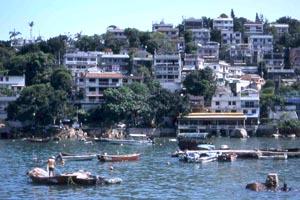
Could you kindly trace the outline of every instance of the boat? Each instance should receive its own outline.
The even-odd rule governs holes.
[[[288,157],[286,153],[284,154],[272,155],[268,155],[258,154],[258,159],[269,159],[273,160],[271,159],[276,160],[286,160]]]
[[[218,156],[218,161],[223,162],[231,162],[236,160],[237,158],[237,154],[233,153],[222,153],[222,154]]]
[[[96,156],[96,154],[71,154],[63,152],[61,152],[61,154],[60,152],[56,158],[56,160],[75,161],[80,161],[93,160]]]
[[[216,161],[218,157],[218,153],[210,152],[205,153],[201,153],[193,151],[187,151],[182,155],[180,156],[179,160],[190,163],[205,163],[209,162]]]
[[[117,162],[130,161],[134,161],[139,160],[140,154],[135,153],[133,154],[129,154],[117,155],[113,155],[105,154],[99,155],[97,156],[99,161],[106,162]]]
[[[46,138],[25,138],[25,140],[33,143],[45,143],[50,141],[52,139],[48,137]]]
[[[178,144],[179,148],[184,151],[185,150],[200,150],[198,146],[202,144],[209,144],[211,143],[207,141],[207,138],[209,134],[205,132],[201,133],[182,133],[177,136]]]
[[[99,176],[95,176],[88,172],[80,170],[80,171],[72,173],[65,173],[58,175],[53,176],[49,176],[48,172],[40,168],[35,168],[31,170],[27,173],[27,174],[32,181],[33,183],[47,185],[96,185],[115,184],[120,183],[123,181],[119,178],[107,178]]]
[[[129,134],[128,136],[123,139],[109,138],[96,138],[95,141],[102,142],[111,143],[109,144],[126,145],[151,145],[153,144],[153,140],[150,139],[147,135],[143,134]]]

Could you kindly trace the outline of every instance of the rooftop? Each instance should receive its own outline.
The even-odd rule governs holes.
[[[237,113],[239,112],[233,113],[228,113],[230,112],[224,113],[218,113],[210,112],[212,113],[205,112],[207,113],[189,113],[188,115],[184,116],[184,118],[191,119],[246,119],[246,116],[242,113]]]

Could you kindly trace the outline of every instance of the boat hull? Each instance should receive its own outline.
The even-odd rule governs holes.
[[[131,161],[135,161],[139,160],[140,154],[136,154],[120,155],[106,155],[102,154],[104,155],[98,155],[98,157],[99,161],[104,162],[122,162]]]

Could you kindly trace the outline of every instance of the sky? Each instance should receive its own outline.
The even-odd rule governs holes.
[[[159,22],[163,19],[165,23],[173,23],[175,26],[182,22],[183,17],[187,18],[191,17],[198,18],[205,16],[212,18],[216,18],[222,13],[229,15],[232,8],[237,17],[244,17],[254,21],[256,13],[262,14],[271,22],[283,16],[288,16],[300,20],[300,0],[147,0],[149,1],[141,0],[1,0],[0,4],[2,8],[0,14],[0,40],[9,40],[9,32],[15,30],[21,32],[23,37],[28,39],[30,34],[28,23],[34,21],[33,32],[33,36],[40,36],[44,39],[62,34],[69,34],[73,35],[80,32],[86,35],[100,34],[104,33],[109,25],[115,25],[121,28],[136,28],[143,31],[151,30],[153,22]]]

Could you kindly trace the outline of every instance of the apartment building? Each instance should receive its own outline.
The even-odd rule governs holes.
[[[182,64],[180,54],[155,54],[154,57],[153,72],[156,80],[158,80],[163,88],[165,88],[173,92],[181,89],[181,78]]]
[[[252,35],[263,35],[264,31],[263,26],[263,24],[259,22],[253,22],[249,21],[244,24],[244,34],[247,38],[248,37]]]
[[[107,29],[107,33],[111,34],[115,39],[123,40],[127,40],[127,37],[126,37],[124,29],[122,29],[116,26],[112,25],[113,26],[109,26]]]
[[[221,33],[222,41],[222,45],[234,45],[242,43],[242,39],[241,32],[234,32],[231,30],[222,30]]]
[[[215,19],[213,19],[213,28],[222,31],[220,32],[225,31],[233,31],[233,19],[231,18],[223,18],[219,17]]]
[[[275,28],[276,32],[279,36],[281,36],[287,33],[289,33],[289,26],[288,24],[284,24],[272,23],[274,24],[270,24],[270,28],[271,27]]]
[[[174,39],[178,38],[179,34],[179,32],[178,28],[173,28],[173,24],[168,24],[164,23],[164,21],[159,22],[161,23],[156,23],[152,24],[152,31],[155,32],[159,32],[164,34],[168,37],[172,39]]]
[[[188,18],[183,20],[184,30],[197,29],[202,29],[203,27],[203,20],[201,19],[192,18]]]
[[[230,50],[230,60],[234,65],[249,64],[253,62],[252,57],[251,49],[249,44],[240,43],[242,44],[231,45]]]
[[[198,44],[202,44],[203,45],[209,42],[210,40],[210,30],[205,28],[200,28],[202,29],[189,29],[189,31],[191,31],[193,39],[194,42]]]
[[[92,71],[88,71],[77,74],[75,86],[77,91],[83,93],[83,98],[77,101],[76,103],[80,104],[83,109],[87,110],[96,106],[104,102],[103,93],[105,89],[112,88],[117,88],[122,86],[126,84],[129,84],[136,81],[138,82],[142,82],[142,77],[128,76],[124,75],[118,72],[110,72]]]
[[[71,71],[73,76],[74,76],[76,72],[83,72],[88,69],[91,68],[98,67],[99,57],[102,53],[103,52],[91,51],[85,52],[79,51],[75,51],[77,52],[67,53],[64,56],[64,65]]]
[[[98,59],[99,63],[99,67],[102,71],[107,72],[120,72],[125,74],[128,73],[129,68],[129,64],[130,58],[128,54],[118,54],[106,53],[104,54],[100,54]]]
[[[198,55],[202,58],[206,60],[214,60],[214,61],[219,59],[219,50],[220,44],[216,42],[207,42],[206,44],[202,45],[198,45],[197,50]]]

